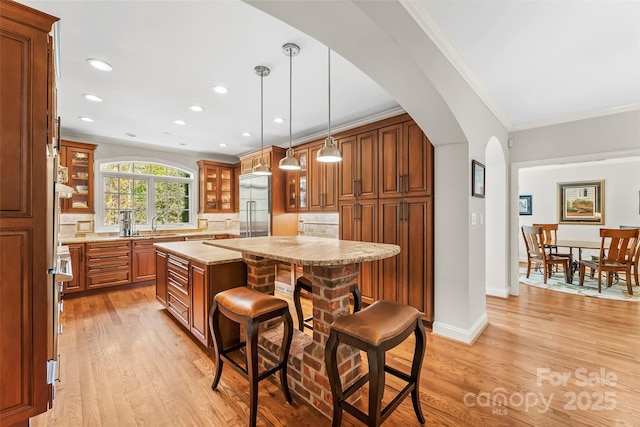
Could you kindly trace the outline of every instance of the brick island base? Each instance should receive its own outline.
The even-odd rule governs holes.
[[[304,266],[304,272],[313,282],[313,338],[295,329],[289,360],[289,385],[292,392],[298,397],[308,402],[331,419],[333,412],[331,390],[324,362],[324,350],[328,337],[330,325],[338,317],[349,313],[349,305],[350,287],[357,279],[359,264],[349,264],[338,266]],[[275,261],[245,254],[245,261],[248,267],[248,286],[260,291],[272,294],[275,287],[274,281]],[[338,363],[343,389],[352,383],[359,377],[361,361],[360,352],[346,345],[341,345],[338,350]],[[259,334],[259,344],[273,354],[279,354],[282,341],[283,325],[279,324]],[[271,366],[272,362],[268,358],[260,357],[261,368]],[[350,398],[356,402],[361,394],[357,393]]]

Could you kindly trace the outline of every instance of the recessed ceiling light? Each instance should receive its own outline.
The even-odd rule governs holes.
[[[243,131],[242,136],[247,137],[253,136],[252,135],[252,133],[248,132],[244,132]]]
[[[227,144],[223,143],[220,143],[219,146],[222,147],[227,147]]]
[[[85,99],[95,102],[102,102],[103,100],[102,98],[96,95],[90,94],[86,94],[86,93],[82,95]]]
[[[225,94],[229,92],[229,91],[226,87],[218,85],[216,86],[214,86],[213,89],[216,93],[221,94]]]
[[[78,117],[81,121],[82,120],[86,122],[92,122],[95,120],[91,118],[86,116],[80,116]]]
[[[182,120],[174,120],[173,123],[179,125],[186,125],[186,121]]]
[[[205,111],[204,110],[204,108],[200,106],[196,105],[193,105],[188,108],[192,110],[192,111],[199,112]]]
[[[129,132],[127,133],[125,133],[125,135],[130,137],[135,138],[136,136],[136,134]]]
[[[86,60],[86,61],[95,68],[96,68],[103,71],[112,71],[113,67],[109,64],[103,61],[96,59],[90,58]]]
[[[165,131],[166,132],[162,132],[163,135],[170,135],[170,133]]]
[[[284,122],[286,120],[282,118],[276,118],[275,117],[274,122],[280,124]]]
[[[179,145],[182,146],[186,146],[187,144],[183,142],[180,142]]]

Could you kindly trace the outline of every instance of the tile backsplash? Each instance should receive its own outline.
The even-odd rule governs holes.
[[[299,235],[304,235],[317,237],[338,238],[339,236],[339,213],[300,213],[298,216],[298,231]]]

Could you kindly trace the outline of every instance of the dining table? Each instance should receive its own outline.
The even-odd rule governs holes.
[[[289,359],[289,386],[296,396],[305,400],[330,419],[333,413],[331,389],[324,362],[324,352],[331,325],[336,318],[349,314],[351,287],[357,280],[360,263],[393,257],[400,253],[400,247],[392,244],[372,243],[308,236],[263,236],[248,238],[212,240],[203,243],[241,252],[244,261],[247,265],[247,287],[273,295],[275,290],[275,267],[277,262],[293,263],[302,266],[304,274],[312,281],[313,331],[312,337],[295,329]],[[341,346],[338,352],[338,359],[343,387],[347,387],[359,377],[361,364],[360,352],[350,346]],[[281,324],[276,327],[262,331],[259,341],[262,346],[273,352],[279,351],[279,345],[283,328]]]
[[[584,249],[599,250],[601,246],[601,241],[590,241],[568,240],[557,240],[554,244],[549,246],[558,247],[562,247],[569,248],[569,252],[572,256],[573,261],[571,267],[569,278],[570,278],[570,284],[576,271],[578,271],[580,262],[582,259],[582,252]],[[578,259],[573,258],[573,249],[578,249]]]

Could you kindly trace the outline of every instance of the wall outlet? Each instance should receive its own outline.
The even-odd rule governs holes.
[[[477,215],[476,213],[472,213],[471,216],[471,225],[477,225]]]

